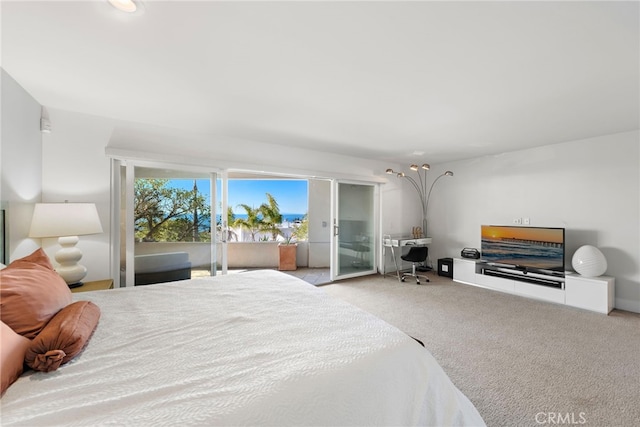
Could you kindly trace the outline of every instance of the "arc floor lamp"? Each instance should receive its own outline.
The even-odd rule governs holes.
[[[410,166],[410,170],[416,172],[417,176],[417,180],[403,172],[397,172],[390,168],[386,170],[386,174],[395,174],[399,178],[403,178],[410,182],[417,192],[419,196],[422,212],[422,232],[425,237],[427,236],[427,211],[432,190],[437,181],[444,176],[454,176],[453,172],[448,170],[435,179],[427,191],[427,171],[430,170],[430,165],[425,163],[420,166],[413,164]]]

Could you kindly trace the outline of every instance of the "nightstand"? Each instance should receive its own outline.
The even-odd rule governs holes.
[[[113,279],[106,279],[104,280],[92,281],[84,282],[84,285],[76,288],[71,288],[71,292],[74,293],[102,290],[113,289]]]

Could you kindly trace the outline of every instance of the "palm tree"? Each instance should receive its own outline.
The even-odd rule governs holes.
[[[255,209],[250,206],[246,204],[240,204],[237,206],[241,207],[246,211],[247,217],[246,219],[242,218],[238,218],[234,220],[233,225],[234,227],[239,226],[249,231],[251,235],[251,241],[256,241],[256,234],[263,229],[263,221],[260,215],[260,208]]]
[[[238,237],[236,233],[231,227],[235,222],[236,220],[235,215],[231,207],[227,207],[227,241],[231,241],[233,239],[238,240]]]
[[[226,236],[226,241],[236,240],[237,242],[238,238],[236,233],[233,229],[236,219],[232,209],[229,205],[227,208],[226,235],[227,236],[223,235],[223,221],[218,221],[216,225],[216,229],[221,239],[224,239]]]
[[[266,193],[267,203],[263,203],[258,209],[262,216],[262,224],[261,231],[266,231],[270,232],[272,236],[272,240],[276,240],[278,235],[281,235],[282,233],[279,227],[283,221],[283,217],[280,212],[278,204],[275,198],[270,193]]]

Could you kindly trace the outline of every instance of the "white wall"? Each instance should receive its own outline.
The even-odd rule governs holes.
[[[1,187],[0,199],[2,206],[6,211],[6,231],[9,242],[7,262],[28,255],[40,246],[40,239],[29,239],[28,235],[35,202],[41,202],[42,186],[42,143],[40,129],[41,105],[23,89],[13,78],[2,69],[0,90],[1,98],[1,149],[0,153]]]
[[[110,162],[103,152],[116,123],[110,120],[88,115],[53,109],[48,109],[52,128],[51,133],[43,135],[43,173],[42,202],[88,202],[96,204],[104,233],[97,235],[81,236],[77,245],[83,253],[81,264],[87,267],[86,281],[98,280],[110,277],[109,266],[110,253],[109,249],[110,235]],[[59,248],[56,239],[42,239],[43,247],[51,258]]]
[[[171,129],[161,129],[122,122],[114,129],[113,136],[109,139],[108,153],[117,156],[124,153],[126,157],[148,160],[168,161],[175,164],[205,166],[222,169],[245,170],[272,173],[298,174],[307,177],[354,179],[381,177],[386,179],[383,168],[396,166],[380,162],[315,150],[304,149],[210,135],[195,134]]]
[[[430,171],[430,177],[435,177],[448,169],[454,171],[455,177],[440,180],[433,191],[428,214],[430,235],[434,238],[430,255],[432,260],[444,257],[458,257],[463,247],[480,247],[480,224],[512,225],[515,218],[530,218],[532,226],[564,227],[566,231],[566,266],[571,270],[571,259],[576,249],[582,245],[589,244],[599,247],[607,258],[608,266],[607,274],[616,278],[616,308],[640,312],[640,132],[630,132],[576,141],[438,165]]]

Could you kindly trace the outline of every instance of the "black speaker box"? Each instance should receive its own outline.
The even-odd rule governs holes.
[[[452,278],[453,276],[453,259],[451,258],[440,258],[442,259],[438,259],[438,275]]]
[[[473,248],[465,248],[461,251],[461,255],[463,258],[478,259],[480,258],[480,253],[477,249]]]

